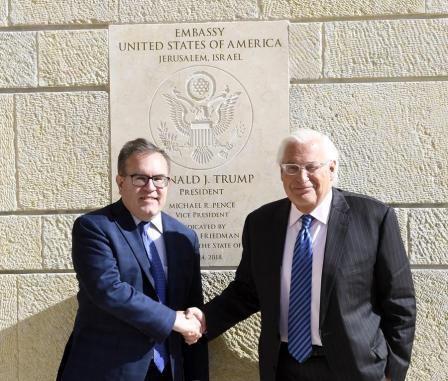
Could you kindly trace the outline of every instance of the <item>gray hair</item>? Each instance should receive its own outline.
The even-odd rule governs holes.
[[[169,171],[171,165],[169,156],[165,151],[147,140],[143,138],[137,138],[137,139],[126,142],[121,149],[119,153],[118,158],[117,166],[118,174],[124,175],[125,173],[126,160],[132,155],[136,153],[141,154],[146,153],[150,154],[154,153],[158,153],[162,155],[165,159],[167,163]]]
[[[336,185],[338,180],[339,158],[339,153],[333,142],[329,138],[328,136],[318,131],[306,128],[300,128],[295,131],[289,136],[283,139],[279,147],[277,155],[277,162],[279,165],[283,163],[282,162],[286,148],[289,144],[294,143],[298,143],[303,144],[309,142],[313,140],[319,140],[322,144],[327,160],[331,160],[336,163],[333,177],[332,182],[333,185]]]

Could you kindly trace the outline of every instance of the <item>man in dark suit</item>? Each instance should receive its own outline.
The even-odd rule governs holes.
[[[210,339],[216,337],[235,324],[256,312],[261,310],[261,331],[259,349],[260,381],[404,381],[409,364],[415,328],[415,298],[410,269],[393,209],[372,198],[343,191],[334,187],[337,175],[338,153],[332,142],[325,136],[313,130],[301,129],[283,141],[278,154],[282,181],[287,198],[265,205],[251,213],[246,219],[242,238],[243,253],[235,278],[223,292],[204,306],[203,313],[198,308],[191,308],[186,312],[201,319]]]
[[[79,306],[72,334],[66,347],[57,378],[63,381],[208,381],[207,343],[200,337],[200,323],[195,319],[187,319],[183,311],[191,304],[202,304],[202,294],[198,238],[195,232],[161,211],[165,204],[169,179],[169,159],[166,153],[142,138],[125,143],[119,154],[117,182],[121,199],[117,202],[97,211],[82,216],[74,223],[72,257],[79,284],[78,300]],[[186,345],[181,334],[188,338],[191,346]]]

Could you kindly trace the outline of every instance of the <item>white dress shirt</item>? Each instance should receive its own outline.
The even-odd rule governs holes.
[[[149,225],[147,225],[148,230],[147,232],[152,241],[154,242],[157,250],[165,272],[166,279],[168,279],[168,269],[166,252],[165,245],[163,237],[163,226],[162,222],[161,213],[159,213],[152,218]],[[137,227],[141,221],[143,221],[132,215]],[[154,282],[151,276],[151,282],[154,286]]]
[[[311,301],[311,332],[312,344],[321,346],[322,344],[319,332],[320,296],[322,271],[327,233],[327,227],[332,197],[332,191],[331,189],[321,202],[310,214],[314,219],[311,226],[310,231],[312,243],[312,278]],[[291,274],[292,263],[295,243],[298,233],[302,225],[300,218],[304,213],[300,212],[292,203],[289,218],[285,242],[281,272],[280,311],[280,333],[281,341],[288,342],[288,318]]]

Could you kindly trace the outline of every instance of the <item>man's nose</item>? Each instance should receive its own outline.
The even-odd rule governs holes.
[[[296,176],[296,180],[300,182],[305,182],[309,180],[309,178],[307,170],[304,168],[301,167],[297,170],[299,171],[297,175]]]
[[[146,185],[143,187],[151,191],[157,190],[157,189],[154,184],[152,179],[148,179],[148,181]]]

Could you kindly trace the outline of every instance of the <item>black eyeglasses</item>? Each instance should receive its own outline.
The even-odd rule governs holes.
[[[125,175],[131,177],[132,183],[134,186],[141,187],[146,186],[150,180],[151,180],[154,186],[158,188],[162,188],[166,187],[169,183],[170,179],[170,177],[164,175],[160,175],[150,176],[138,174],[135,174],[131,175]]]

